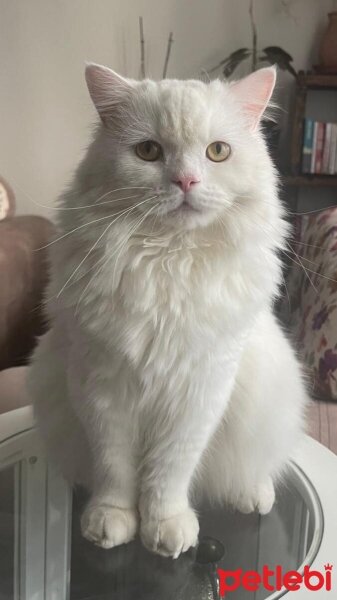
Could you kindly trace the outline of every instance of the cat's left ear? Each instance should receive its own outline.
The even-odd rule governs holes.
[[[111,117],[118,107],[124,103],[131,94],[134,87],[134,81],[121,76],[107,67],[92,63],[86,63],[85,75],[86,81],[91,98],[101,118],[104,122],[106,118]]]
[[[274,66],[261,69],[238,81],[231,84],[230,89],[241,106],[247,118],[249,129],[253,131],[257,128],[259,122],[263,114],[266,109],[274,89],[276,80],[276,70]]]

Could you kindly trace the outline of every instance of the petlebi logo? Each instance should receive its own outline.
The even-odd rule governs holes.
[[[242,568],[234,571],[229,571],[221,569],[217,570],[219,582],[219,594],[221,598],[227,597],[227,594],[241,588],[252,592],[257,591],[262,588],[271,592],[284,590],[291,591],[296,591],[305,588],[313,592],[321,590],[331,591],[332,587],[332,573],[333,565],[328,563],[324,565],[324,571],[311,570],[309,566],[304,566],[303,573],[293,570],[285,572],[279,564],[272,570],[265,564],[260,572],[252,570],[244,572]]]

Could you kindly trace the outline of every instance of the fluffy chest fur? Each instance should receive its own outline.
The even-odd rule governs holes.
[[[153,382],[153,378],[163,378],[169,375],[190,377],[202,367],[212,369],[217,365],[222,369],[225,362],[230,363],[237,354],[259,311],[269,304],[276,290],[279,278],[279,262],[273,249],[268,246],[268,238],[263,245],[247,231],[240,244],[239,250],[224,242],[222,230],[212,227],[209,231],[170,238],[147,237],[140,234],[129,239],[120,256],[118,251],[125,232],[121,228],[112,232],[93,260],[95,265],[99,256],[103,266],[86,275],[88,267],[83,265],[83,273],[78,272],[78,282],[65,290],[55,311],[62,311],[64,304],[68,306],[68,327],[77,326],[84,329],[111,354],[111,360],[124,360],[136,371],[143,382]],[[79,258],[71,245],[69,250],[72,260],[64,275],[65,260],[61,259],[62,271],[57,279],[59,288]]]

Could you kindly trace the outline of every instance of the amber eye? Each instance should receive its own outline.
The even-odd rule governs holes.
[[[207,147],[206,151],[206,155],[211,161],[216,162],[221,162],[225,160],[230,156],[231,152],[231,147],[225,142],[217,141],[212,143]]]
[[[135,150],[137,156],[143,160],[148,161],[155,161],[159,159],[162,155],[162,149],[160,145],[156,141],[148,140],[143,142],[136,145]]]

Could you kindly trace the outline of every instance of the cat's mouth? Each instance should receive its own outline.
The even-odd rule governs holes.
[[[185,199],[179,206],[171,210],[170,210],[168,214],[175,214],[182,213],[186,214],[191,213],[200,213],[201,211],[193,206]]]

